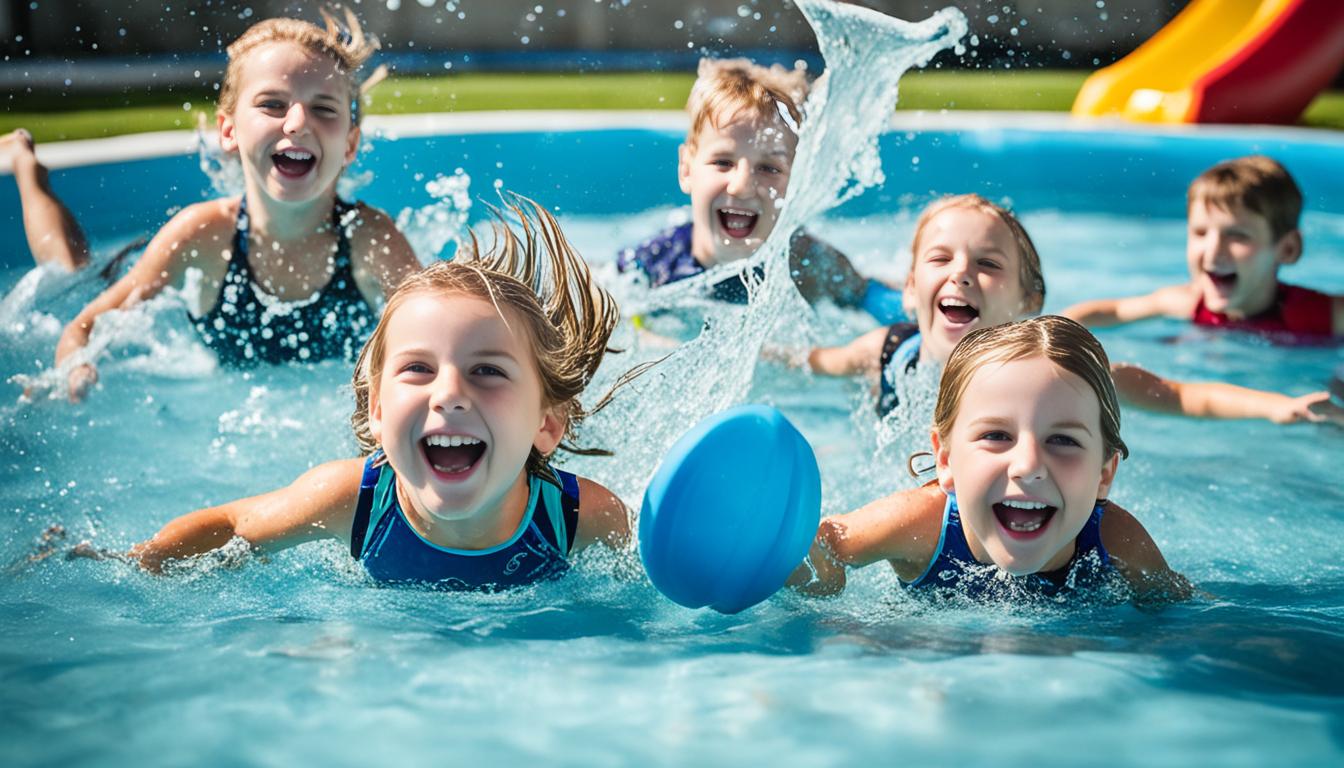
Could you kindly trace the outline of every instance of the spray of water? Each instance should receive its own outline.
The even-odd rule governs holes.
[[[634,502],[670,443],[700,419],[746,399],[762,346],[781,327],[794,336],[812,315],[789,278],[788,249],[793,232],[806,222],[883,181],[877,138],[888,123],[897,95],[899,77],[909,68],[926,63],[939,51],[956,45],[968,30],[965,18],[956,8],[944,9],[921,23],[904,22],[864,8],[822,0],[796,0],[817,35],[827,70],[809,95],[785,205],[769,238],[751,259],[717,267],[696,278],[649,292],[625,308],[637,314],[693,304],[706,309],[702,333],[631,385],[584,425],[583,438],[614,451],[624,469],[602,479],[622,498]],[[704,299],[709,286],[738,275],[747,284],[750,300],[745,309],[708,304]]]

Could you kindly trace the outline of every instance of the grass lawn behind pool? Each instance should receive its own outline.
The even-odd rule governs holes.
[[[691,73],[481,74],[389,78],[374,90],[367,114],[394,114],[521,109],[625,110],[682,109],[693,80]],[[38,142],[101,137],[149,131],[192,128],[198,112],[207,111],[213,124],[214,90],[152,89],[120,94],[77,93],[68,95],[53,93],[15,94],[4,100],[7,108],[0,112],[0,134],[21,126],[29,129]],[[1088,73],[1080,71],[1035,71],[914,71],[901,79],[899,109],[943,109],[1067,111]],[[1328,91],[1315,100],[1301,122],[1312,127],[1344,129],[1344,91]]]

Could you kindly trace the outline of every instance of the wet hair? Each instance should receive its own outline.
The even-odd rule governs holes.
[[[955,347],[942,374],[934,416],[934,429],[942,436],[950,435],[958,413],[962,396],[974,373],[984,365],[1040,356],[1082,379],[1094,392],[1100,404],[1101,431],[1106,459],[1118,453],[1127,459],[1129,450],[1120,435],[1121,414],[1106,352],[1098,340],[1081,324],[1061,316],[1047,315],[1017,322],[975,330],[967,334]]]
[[[705,58],[700,61],[696,80],[691,90],[686,108],[692,120],[685,144],[693,150],[706,123],[717,129],[737,116],[744,114],[765,121],[786,118],[795,133],[803,118],[801,106],[810,88],[804,68],[790,70],[776,63],[769,68],[754,64],[749,59],[719,59]]]
[[[389,320],[407,300],[420,295],[465,295],[489,301],[509,320],[519,320],[530,342],[541,383],[543,406],[555,409],[566,424],[560,448],[578,454],[605,454],[601,450],[576,448],[566,443],[577,423],[587,414],[577,399],[599,367],[620,314],[614,298],[595,282],[585,262],[566,241],[556,220],[539,204],[517,195],[507,200],[507,209],[519,222],[511,227],[504,211],[492,207],[493,246],[485,251],[473,233],[469,247],[464,247],[452,261],[440,261],[405,279],[390,297],[379,322],[360,354],[352,380],[356,401],[351,425],[361,452],[369,455],[379,447],[369,428],[370,396],[378,389],[386,352],[386,334]],[[544,456],[534,446],[525,465],[529,472],[556,481]]]
[[[277,18],[264,20],[250,27],[227,48],[228,62],[220,91],[217,109],[222,114],[231,115],[237,106],[242,66],[247,56],[261,46],[275,42],[293,42],[314,57],[325,56],[331,58],[348,81],[352,124],[358,125],[362,116],[359,101],[361,87],[354,75],[379,46],[377,39],[365,35],[357,18],[348,8],[343,8],[343,24],[324,8],[321,12],[325,28],[303,20],[291,18]]]
[[[1235,207],[1241,207],[1264,218],[1269,225],[1275,242],[1298,228],[1303,204],[1302,192],[1286,168],[1268,156],[1252,155],[1220,162],[1202,173],[1191,183],[1187,195],[1187,210],[1198,201],[1204,201],[1206,205],[1229,211]]]
[[[911,274],[918,257],[920,243],[926,228],[935,217],[950,209],[972,209],[996,218],[1008,228],[1017,247],[1019,258],[1019,278],[1026,300],[1026,312],[1038,312],[1043,306],[1046,290],[1039,254],[1030,237],[1016,216],[1008,209],[996,204],[977,194],[963,194],[944,197],[926,206],[921,213],[916,223],[911,248],[912,253]]]

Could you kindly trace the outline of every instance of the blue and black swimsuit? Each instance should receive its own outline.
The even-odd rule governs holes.
[[[1058,570],[1021,576],[1012,576],[993,565],[978,562],[970,550],[954,495],[949,495],[945,506],[942,529],[936,551],[924,573],[912,582],[902,582],[903,586],[912,589],[950,590],[972,598],[992,597],[996,594],[1015,595],[1023,591],[1051,598],[1069,591],[1099,587],[1119,576],[1101,539],[1100,526],[1106,503],[1099,500],[1075,541],[1075,550],[1070,562]]]
[[[896,378],[914,372],[918,364],[921,339],[918,327],[915,323],[900,322],[888,325],[888,332],[884,342],[879,363],[879,395],[877,405],[878,417],[884,417],[901,404],[895,386]]]
[[[506,541],[484,550],[463,550],[440,547],[424,539],[407,520],[397,498],[395,470],[381,461],[381,452],[367,458],[351,534],[351,553],[378,582],[418,584],[451,591],[495,591],[556,578],[569,571],[568,559],[578,525],[579,499],[578,479],[573,474],[552,469],[560,485],[532,474],[528,474],[529,498],[519,529]]]
[[[245,195],[240,201],[231,257],[214,307],[201,317],[190,317],[203,342],[217,354],[222,365],[247,368],[261,363],[312,362],[335,357],[353,362],[376,323],[377,315],[357,287],[352,271],[350,242],[343,220],[358,207],[337,199],[331,219],[338,237],[332,275],[328,283],[311,298],[297,302],[284,301],[267,293],[257,284],[249,262],[248,220]]]

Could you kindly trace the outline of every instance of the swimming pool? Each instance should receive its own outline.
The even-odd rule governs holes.
[[[1073,765],[1093,761],[1119,765],[1322,765],[1344,754],[1344,492],[1337,469],[1344,433],[1319,426],[1197,422],[1126,411],[1123,431],[1134,455],[1122,465],[1113,496],[1142,519],[1171,562],[1211,596],[1152,615],[1127,606],[934,605],[905,596],[881,567],[860,570],[842,599],[809,602],[783,594],[737,617],[684,610],[661,598],[624,558],[589,557],[565,580],[506,595],[448,595],[370,586],[336,544],[310,544],[261,561],[227,554],[170,578],[149,577],[121,564],[23,559],[50,523],[105,546],[129,546],[180,512],[287,483],[308,465],[350,454],[348,369],[338,364],[241,372],[216,370],[170,298],[126,317],[109,350],[102,387],[85,405],[15,405],[16,387],[0,406],[0,507],[7,516],[0,612],[4,634],[0,734],[11,764],[103,763],[246,764],[526,760],[568,765],[725,763]],[[1040,249],[1048,285],[1047,312],[1091,295],[1135,292],[1184,279],[1184,187],[1192,176],[1216,160],[1257,150],[1281,158],[1307,194],[1306,254],[1285,279],[1344,292],[1344,141],[1329,134],[1288,130],[1153,131],[1081,126],[1040,116],[903,116],[881,142],[887,181],[812,226],[870,272],[900,278],[916,211],[935,194],[970,191],[1012,200]],[[557,208],[569,236],[621,293],[610,266],[616,250],[681,214],[672,165],[683,122],[663,115],[517,115],[384,121],[360,165],[374,174],[358,195],[394,213],[432,203],[426,184],[461,167],[483,198],[496,181]],[[761,363],[748,396],[780,406],[817,447],[827,515],[908,485],[903,458],[923,440],[917,423],[880,435],[862,383],[815,379],[780,365]],[[1158,322],[1100,334],[1112,355],[1178,378],[1222,378],[1299,393],[1321,388],[1339,349],[1274,347],[1238,337],[1193,337],[1181,323]],[[143,233],[210,188],[192,153],[62,167],[53,182],[104,251]],[[10,245],[0,262],[0,373],[6,378],[48,365],[59,327],[97,286],[49,276],[29,301],[13,292],[28,271],[12,183],[0,186],[0,228]],[[565,465],[631,493],[653,468],[588,457]],[[813,324],[819,338],[838,340],[867,327],[862,317],[823,306]],[[50,158],[78,163],[108,146],[63,147]]]

